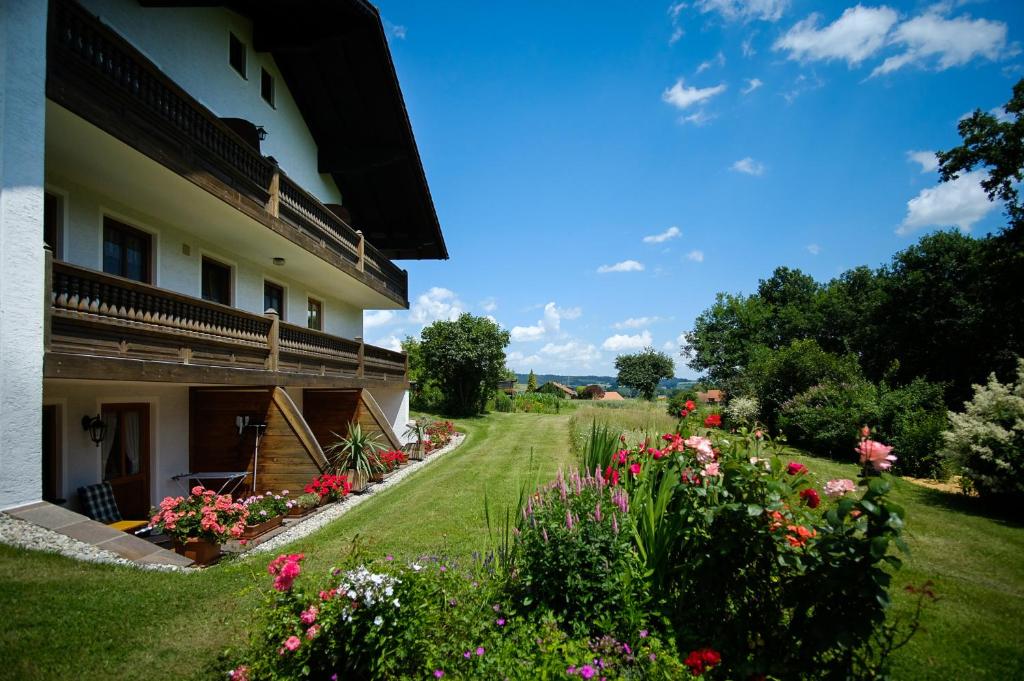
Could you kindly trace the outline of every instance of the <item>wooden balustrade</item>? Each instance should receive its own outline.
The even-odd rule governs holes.
[[[364,239],[359,233],[291,179],[282,170],[175,83],[127,41],[76,3],[66,0],[52,2],[49,42],[47,95],[56,102],[219,197],[313,252],[319,243],[337,258],[326,258],[338,267],[352,266],[350,272],[383,289],[393,298],[404,303],[408,300],[408,275]]]
[[[275,313],[254,314],[123,278],[47,258],[50,298],[47,313],[47,352],[148,360],[234,369],[255,369],[278,373],[351,378],[365,377],[386,381],[406,381],[406,356],[356,341],[282,322]]]

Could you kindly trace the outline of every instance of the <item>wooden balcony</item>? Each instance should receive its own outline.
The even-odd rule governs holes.
[[[62,262],[53,262],[47,253],[50,303],[46,308],[46,378],[86,378],[104,380],[135,380],[232,385],[290,385],[345,388],[386,384],[407,385],[406,355],[280,321],[275,314],[259,315]]]
[[[58,0],[51,3],[47,64],[47,94],[48,98],[276,232],[401,305],[408,307],[408,275],[363,238],[362,234],[287,176],[278,166],[165,75],[137,49],[75,2]]]

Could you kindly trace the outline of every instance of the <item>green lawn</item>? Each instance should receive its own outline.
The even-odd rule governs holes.
[[[250,612],[261,597],[252,586],[266,584],[265,554],[189,575],[148,573],[130,569],[84,564],[46,554],[24,552],[0,546],[0,657],[1,679],[110,679],[210,677],[220,651],[241,641]],[[973,678],[996,679],[1024,678],[1024,526],[988,514],[967,499],[899,482],[895,498],[907,508],[912,553],[896,584],[934,580],[941,599],[925,615],[925,630],[897,657],[896,678]],[[343,557],[357,534],[369,552],[410,557],[441,551],[464,555],[487,545],[483,498],[486,490],[493,514],[515,502],[521,485],[549,479],[560,465],[571,462],[567,445],[570,415],[495,414],[457,424],[470,436],[463,446],[397,486],[371,499],[338,521],[288,548],[307,553],[306,570],[322,572]],[[854,467],[801,456],[820,478],[855,475]],[[909,602],[901,593],[896,608],[905,608]]]

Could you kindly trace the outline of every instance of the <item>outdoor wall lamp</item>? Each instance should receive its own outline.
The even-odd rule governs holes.
[[[264,141],[268,135],[268,131],[262,126],[256,126],[256,130],[258,137],[259,141]]]
[[[103,421],[99,415],[93,416],[86,415],[82,417],[81,423],[84,431],[89,432],[90,438],[98,448],[105,438],[107,428],[107,424]]]

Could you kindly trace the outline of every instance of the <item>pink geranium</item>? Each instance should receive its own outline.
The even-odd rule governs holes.
[[[860,454],[860,461],[861,465],[871,464],[876,471],[887,471],[898,458],[891,454],[893,447],[885,445],[876,441],[865,439],[860,444],[855,450]]]

